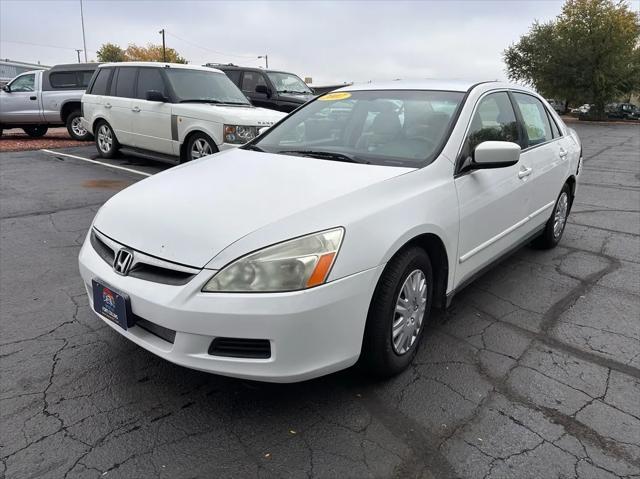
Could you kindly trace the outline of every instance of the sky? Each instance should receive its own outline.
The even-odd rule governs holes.
[[[250,66],[264,66],[264,60],[256,57],[267,54],[270,68],[295,72],[302,77],[311,77],[314,85],[375,80],[434,78],[480,80],[505,79],[502,51],[528,31],[534,20],[545,21],[552,19],[560,13],[563,1],[559,0],[445,1],[252,1],[110,0],[82,0],[88,60],[96,59],[96,52],[103,43],[112,42],[126,48],[127,44],[161,43],[160,29],[165,28],[167,46],[174,48],[191,63],[219,62]],[[0,0],[0,58],[51,65],[78,61],[75,49],[83,49],[80,0]]]

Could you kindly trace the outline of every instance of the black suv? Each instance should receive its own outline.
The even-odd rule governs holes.
[[[254,106],[267,108],[285,112],[291,112],[314,97],[314,93],[297,75],[286,72],[247,67],[242,67],[231,64],[213,64],[209,63],[204,65],[221,70],[238,86],[249,99]]]

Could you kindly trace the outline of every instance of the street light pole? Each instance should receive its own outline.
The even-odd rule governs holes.
[[[78,63],[81,63],[80,54],[83,50],[79,49],[75,49],[75,50],[77,53]]]
[[[161,29],[159,32],[162,36],[162,48],[163,58],[163,62],[166,62],[166,57],[165,38],[165,29]]]
[[[264,58],[265,60],[265,68],[267,69],[269,68],[268,63],[268,55],[265,54],[265,55],[258,56],[257,58],[260,59]]]
[[[80,2],[81,19],[82,29],[83,42],[84,52],[84,56],[85,64],[87,61],[87,55],[86,42],[85,31],[83,13],[83,1],[79,0]]]

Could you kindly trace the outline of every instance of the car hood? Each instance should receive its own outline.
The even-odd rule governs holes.
[[[268,109],[242,105],[229,106],[206,103],[179,103],[173,105],[172,111],[174,115],[227,124],[233,124],[255,126],[271,126],[287,114],[285,113]]]
[[[170,261],[194,267],[203,267],[225,247],[256,230],[353,192],[412,170],[408,168],[355,164],[234,149],[173,168],[132,185],[111,198],[99,211],[93,225],[105,235],[130,248]]]

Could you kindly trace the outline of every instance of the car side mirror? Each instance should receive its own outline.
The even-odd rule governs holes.
[[[155,90],[148,90],[146,93],[146,101],[163,102],[167,102],[167,98],[160,92]]]
[[[264,94],[269,98],[271,97],[272,93],[271,89],[265,85],[257,85],[255,88],[255,92],[258,93]]]
[[[12,92],[11,91],[10,85],[6,84],[2,86],[2,90],[8,93]]]
[[[512,166],[518,163],[521,151],[521,147],[516,143],[504,141],[485,141],[476,146],[473,155],[473,160],[470,164],[468,169],[481,169],[500,168]]]

